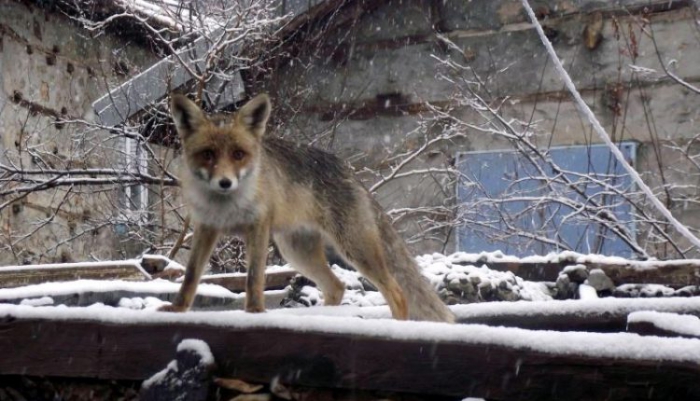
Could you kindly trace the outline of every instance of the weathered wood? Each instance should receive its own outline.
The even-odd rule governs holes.
[[[639,311],[653,311],[700,316],[700,297],[693,298],[637,299],[625,299],[605,298],[587,301],[572,300],[562,301],[499,303],[494,309],[495,303],[463,305],[452,307],[458,323],[483,324],[494,326],[516,327],[537,330],[575,331],[598,332],[624,332],[627,327],[627,319],[629,314]]]
[[[0,288],[10,288],[46,282],[67,281],[82,279],[113,279],[137,281],[149,280],[150,276],[146,273],[136,261],[126,260],[128,261],[99,262],[89,263],[90,262],[76,263],[13,266],[0,267]]]
[[[207,37],[199,37],[183,49],[178,50],[177,57],[170,56],[160,61],[93,102],[92,106],[100,122],[107,126],[116,126],[123,123],[131,117],[166,96],[168,92],[179,88],[194,79],[188,70],[197,71],[204,70],[204,57],[210,48],[211,39],[221,35],[223,31],[217,30]],[[279,30],[282,35],[315,17],[329,11],[341,2],[336,0],[286,1],[277,6],[275,17],[289,16],[286,25]],[[228,89],[224,94],[227,98],[220,100],[218,107],[224,107],[241,99],[246,91],[239,71],[232,74],[233,78],[227,84]],[[233,46],[220,58],[227,59],[241,51],[240,46]],[[214,83],[215,87],[221,85]]]
[[[30,289],[17,288],[11,289],[0,289],[0,303],[11,304],[27,303],[45,305],[63,305],[75,307],[84,307],[99,303],[111,306],[119,306],[123,298],[130,299],[139,298],[143,300],[150,298],[155,298],[165,301],[171,302],[176,298],[180,285],[173,284],[167,289],[147,285],[137,286],[128,286],[115,281],[95,282],[80,281],[76,282],[57,283],[50,286],[36,286]],[[200,286],[193,305],[193,309],[208,310],[240,310],[244,308],[244,296],[239,294],[212,292]],[[265,305],[267,309],[279,308],[286,295],[285,291],[265,291]]]
[[[138,390],[141,383],[137,381],[117,381],[97,380],[86,378],[36,377],[24,375],[11,375],[7,376],[0,376],[0,401],[33,401],[56,400],[89,401],[102,400],[139,401]]]
[[[700,338],[700,320],[697,316],[668,313],[661,313],[650,311],[642,311],[633,313],[628,316],[627,331],[643,335],[648,335],[669,337]]]
[[[140,394],[140,401],[170,401],[175,400],[204,401],[208,399],[212,374],[215,367],[215,361],[211,359],[207,345],[202,344],[207,350],[207,357],[194,350],[178,347],[175,359],[169,363],[162,371],[156,373],[143,383]]]
[[[646,283],[661,284],[676,288],[700,284],[700,260],[696,259],[686,260],[654,261],[621,261],[617,262],[609,261],[604,262],[568,261],[539,263],[523,262],[505,262],[489,261],[474,263],[480,265],[485,265],[491,269],[502,271],[510,271],[526,280],[535,281],[555,281],[560,272],[567,266],[578,264],[584,264],[589,271],[595,269],[601,269],[612,279],[615,285],[635,283]]]
[[[200,282],[219,285],[233,292],[245,292],[246,273],[235,273],[231,274],[219,274],[203,276]],[[298,274],[292,270],[288,270],[286,271],[270,272],[265,274],[265,289],[268,290],[284,289],[288,285],[292,278]]]
[[[189,315],[191,321],[153,319],[141,312],[141,318],[130,324],[67,316],[62,321],[34,316],[30,318],[11,313],[5,307],[0,326],[0,375],[17,374],[114,379],[143,379],[160,370],[171,359],[173,347],[184,338],[199,338],[209,345],[219,367],[217,375],[268,384],[273,378],[294,385],[317,387],[396,391],[464,397],[469,395],[491,399],[547,399],[551,400],[594,399],[619,400],[639,399],[662,400],[697,399],[700,395],[700,363],[689,361],[632,360],[604,353],[598,357],[573,354],[561,355],[543,352],[547,345],[533,342],[530,347],[519,348],[498,342],[442,341],[427,341],[412,337],[340,333],[330,318],[331,333],[315,329],[297,330],[288,325],[277,326],[259,315],[260,326],[250,323],[257,318],[217,320],[217,314]],[[698,347],[698,340],[673,339],[675,345],[692,350]],[[658,346],[660,339],[644,337],[635,341],[648,341],[650,348]],[[587,334],[599,340],[621,334]],[[382,325],[406,325],[407,331],[416,327],[400,322],[382,322]],[[304,326],[308,319],[299,318],[299,326]],[[359,320],[356,326],[372,323]]]

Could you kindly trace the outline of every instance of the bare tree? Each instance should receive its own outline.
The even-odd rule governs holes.
[[[142,252],[168,252],[186,217],[178,196],[176,160],[178,141],[171,127],[165,97],[143,109],[128,113],[131,117],[116,125],[108,125],[98,118],[61,114],[44,127],[33,126],[28,113],[15,149],[6,149],[0,160],[0,213],[18,214],[25,205],[42,208],[46,215],[6,229],[0,235],[0,249],[12,257],[2,261],[20,263],[55,259],[119,257],[111,252],[93,253],[80,244],[86,237],[99,236],[108,244],[126,243],[123,256],[134,256]],[[156,50],[155,60],[169,58],[175,69],[184,70],[186,85],[169,88],[190,94],[207,109],[212,110],[235,106],[237,88],[230,87],[242,71],[262,62],[265,56],[263,50],[286,20],[267,0],[220,2],[180,1],[143,2],[135,1],[109,3],[65,0],[56,6],[78,23],[93,37],[128,32]],[[95,73],[97,81],[104,81],[108,90],[119,94],[120,84],[107,73]],[[113,67],[124,76],[137,68],[125,57]],[[61,146],[49,147],[46,130],[59,130]],[[15,119],[18,108],[8,105],[0,111],[0,118]],[[16,92],[12,101],[19,107],[34,104]],[[138,91],[148,91],[149,87],[140,87]]]

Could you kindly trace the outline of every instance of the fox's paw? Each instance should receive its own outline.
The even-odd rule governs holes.
[[[161,312],[184,312],[188,310],[188,308],[184,306],[175,305],[171,304],[170,304],[159,306],[157,310]]]
[[[246,306],[245,310],[249,313],[264,313],[265,311],[265,307],[261,305],[253,305],[249,306]]]

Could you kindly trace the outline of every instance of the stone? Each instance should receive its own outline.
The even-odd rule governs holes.
[[[588,278],[589,274],[587,269],[585,265],[581,264],[577,264],[575,265],[567,266],[561,271],[569,277],[570,281],[579,284],[583,283]]]
[[[140,394],[140,400],[145,401],[203,401],[207,400],[212,379],[212,374],[215,367],[214,360],[207,344],[200,340],[183,340],[178,346],[175,360],[170,362],[165,369],[155,374],[150,378],[143,382]]]
[[[587,284],[594,288],[599,292],[604,291],[611,291],[615,289],[615,286],[612,280],[607,276],[603,270],[599,269],[594,269],[590,271],[587,281],[586,279]]]

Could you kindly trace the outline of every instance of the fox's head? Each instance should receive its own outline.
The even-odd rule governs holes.
[[[252,99],[233,115],[208,117],[204,113],[196,104],[183,95],[173,95],[170,104],[171,113],[177,130],[181,138],[186,166],[195,178],[208,185],[209,189],[222,194],[235,192],[254,170],[260,154],[261,142],[270,113],[271,105],[267,95],[261,94]]]

